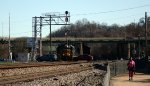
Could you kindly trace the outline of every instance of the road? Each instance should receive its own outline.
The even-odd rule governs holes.
[[[150,74],[136,73],[134,76],[133,81],[129,81],[128,76],[128,74],[124,74],[116,77],[113,77],[111,80],[111,85],[109,86],[150,86]]]

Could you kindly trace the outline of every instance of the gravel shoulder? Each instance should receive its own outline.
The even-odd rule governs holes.
[[[63,75],[56,75],[52,77],[48,77],[36,79],[23,82],[18,82],[10,84],[6,84],[5,86],[103,86],[103,80],[104,76],[106,73],[106,71],[104,70],[99,69],[95,68],[88,70],[75,73],[70,73]],[[4,70],[0,70],[0,77],[5,77],[10,76],[8,77],[12,76],[24,74],[39,72],[45,71],[49,71],[62,70],[67,71],[69,69],[75,68],[74,69],[80,68],[89,67],[93,66],[93,63],[84,63],[82,64],[67,65],[63,66],[65,65],[56,66],[52,67],[53,66],[47,67],[40,67],[24,68],[20,68]]]
[[[57,76],[57,75],[54,77],[44,78],[36,79],[32,81],[26,82],[20,82],[12,84],[8,84],[8,86],[10,85],[11,86],[102,86],[102,83],[101,85],[103,77],[100,78],[100,76],[103,76],[103,73],[105,73],[99,70],[86,70],[88,71],[83,71],[79,73],[73,73],[65,75]]]

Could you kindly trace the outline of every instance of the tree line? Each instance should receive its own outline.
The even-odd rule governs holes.
[[[107,25],[107,23],[98,23],[93,21],[89,21],[86,19],[82,19],[77,21],[73,24],[67,26],[63,26],[59,29],[56,31],[52,32],[52,37],[65,37],[65,35],[66,33],[68,37],[86,37],[90,38],[95,37],[114,37],[114,38],[118,37],[122,37],[129,38],[141,36],[139,37],[145,37],[145,27],[144,23],[141,23],[141,21],[134,23],[136,22],[132,22],[126,25],[119,25],[117,24]],[[116,53],[120,50],[117,50],[117,44],[106,44],[102,43],[104,44],[95,44],[91,46],[91,54],[94,55],[102,56],[108,58],[119,58],[116,56],[120,56],[120,54]],[[12,44],[11,43],[12,47],[11,46],[12,51],[14,54],[15,55],[19,52],[28,52],[27,48],[26,47],[26,37],[22,37],[20,38],[16,38]],[[0,57],[3,57],[7,58],[8,56],[8,44],[6,43],[7,44],[0,43]],[[148,38],[150,35],[150,22],[148,22],[148,28],[147,32]],[[125,53],[122,53],[123,56],[127,55],[127,50],[121,50]],[[150,20],[150,17],[148,17],[148,20]],[[148,52],[150,51],[148,48]],[[142,20],[143,18],[139,19]],[[46,36],[49,37],[49,36],[50,35]],[[149,45],[148,46],[149,48]]]
[[[67,37],[74,37],[76,38],[81,37],[85,38],[102,37],[115,37],[113,38],[120,37],[128,38],[141,37],[145,37],[145,24],[143,20],[143,18],[142,18],[138,21],[140,22],[132,22],[126,25],[119,25],[117,24],[107,25],[107,23],[97,23],[93,21],[91,22],[86,19],[79,20],[75,23],[68,26],[64,26],[59,29],[56,31],[52,33],[52,37],[65,37],[66,32],[67,33]],[[99,57],[107,59],[109,58],[111,59],[126,58],[128,54],[127,47],[127,45],[123,45],[124,48],[121,51],[118,47],[118,44],[106,43],[103,43],[99,44],[95,44],[91,46],[91,54],[95,56],[95,55]],[[141,51],[139,51],[138,46],[138,44],[134,45],[135,44],[131,44],[131,56],[133,56],[132,53],[134,47],[132,46],[135,46],[135,48],[137,51],[137,53],[142,51],[142,50],[144,46],[144,44],[139,44],[141,45],[140,49]],[[148,25],[147,34],[148,38],[150,35],[150,21],[148,21]],[[150,51],[150,49],[149,49],[148,49],[147,53],[148,52]],[[150,17],[148,17],[148,20],[150,20]],[[147,47],[149,48],[149,45]],[[48,35],[47,37],[49,37]],[[138,56],[137,54],[136,56]]]
[[[130,22],[132,23],[123,26],[121,25],[116,24],[108,25],[106,24],[108,23],[97,23],[93,21],[94,22],[91,22],[86,19],[81,19],[83,20],[79,20],[75,23],[68,26],[64,26],[57,30],[58,31],[52,32],[52,36],[55,37],[65,37],[65,34],[66,32],[69,37],[138,37],[140,35],[142,37],[146,36],[145,35],[145,26],[143,22],[143,24],[139,22],[135,23],[136,22]],[[147,32],[148,36],[150,35],[150,31],[149,27]],[[150,22],[148,22],[148,27],[150,26]],[[48,35],[47,37],[49,37]]]

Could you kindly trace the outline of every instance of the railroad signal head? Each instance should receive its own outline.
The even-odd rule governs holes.
[[[68,22],[68,17],[65,17],[65,22]]]
[[[65,11],[65,14],[68,15],[68,11]]]
[[[69,12],[67,11],[65,11],[66,17],[65,18],[65,22],[68,22],[69,18],[68,20],[68,16]]]

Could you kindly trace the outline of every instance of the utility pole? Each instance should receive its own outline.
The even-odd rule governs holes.
[[[33,26],[33,30],[34,34],[33,33],[34,37],[33,41],[34,41],[32,48],[33,47],[32,51],[33,49],[33,56],[32,61],[35,61],[37,53],[37,46],[38,42],[37,37],[38,30],[37,29],[37,18],[36,15],[33,19],[34,22],[32,28]]]
[[[40,56],[42,56],[42,33],[40,33],[40,48],[39,46],[40,50]],[[40,15],[40,32],[42,32],[42,17]]]
[[[130,59],[130,43],[128,43],[128,59]]]
[[[3,22],[1,23],[2,25],[2,40],[3,38]]]
[[[145,57],[147,57],[147,12],[145,12]]]
[[[138,35],[138,58],[139,60],[141,56],[140,55],[141,51],[140,40],[140,35]]]
[[[12,56],[11,49],[10,36],[10,12],[9,15],[9,60],[12,61]]]
[[[50,17],[49,22],[50,22],[49,26],[50,25],[49,29],[50,27],[50,35],[49,33],[50,37],[49,35],[50,39],[50,52],[48,53],[52,54],[52,42],[51,37],[52,39],[51,34],[51,17],[52,19],[51,15],[49,15]]]

